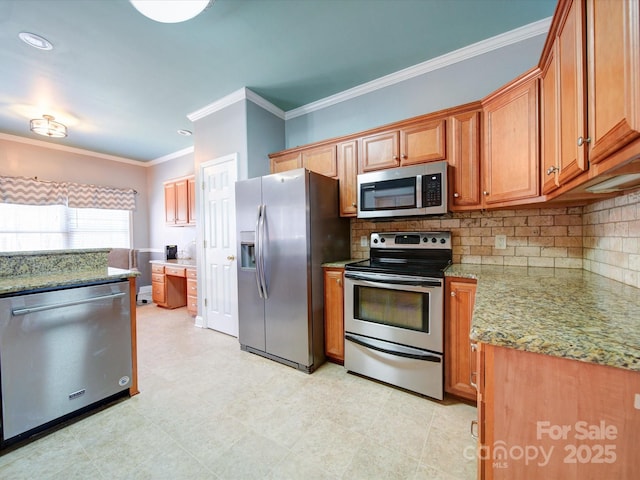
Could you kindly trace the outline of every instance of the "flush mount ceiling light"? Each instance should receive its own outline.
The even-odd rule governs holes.
[[[31,46],[38,49],[43,50],[53,50],[53,45],[48,40],[40,36],[33,33],[25,32],[20,32],[18,36],[22,41]]]
[[[43,118],[39,119],[32,119],[30,122],[30,130],[37,134],[53,138],[63,138],[67,136],[67,127],[61,123],[55,121],[53,116],[49,115],[43,115]]]
[[[181,129],[177,130],[177,132],[179,135],[186,136],[191,136],[192,134],[193,133],[189,130],[184,129]]]
[[[165,23],[176,23],[185,21],[195,17],[199,14],[212,2],[209,0],[130,0],[130,2],[140,13],[149,18],[158,22]]]

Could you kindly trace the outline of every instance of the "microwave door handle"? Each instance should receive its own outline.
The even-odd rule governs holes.
[[[416,178],[416,208],[422,208],[423,206],[422,201],[423,203],[422,186],[422,175],[417,175]]]
[[[412,353],[399,351],[385,348],[379,345],[370,343],[363,337],[346,334],[345,339],[352,342],[371,349],[392,355],[407,358],[432,362],[439,363],[443,360],[438,356],[427,353]]]
[[[256,284],[258,292],[260,298],[264,298],[261,285],[260,278],[260,269],[261,249],[260,226],[260,221],[262,214],[262,205],[259,205],[256,219],[255,240],[255,246],[256,266],[255,268]]]

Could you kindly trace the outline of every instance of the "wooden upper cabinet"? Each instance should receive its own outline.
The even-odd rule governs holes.
[[[307,169],[326,176],[334,178],[338,176],[338,172],[336,154],[336,145],[333,144],[301,151],[302,166]]]
[[[446,119],[438,120],[419,124],[415,126],[404,128],[400,130],[400,165],[404,166],[446,159]]]
[[[585,86],[585,62],[584,3],[579,0],[569,0],[556,14],[557,29],[553,29],[548,40],[549,44],[543,60],[541,80],[541,94],[542,178],[543,193],[547,193],[568,182],[588,169],[586,144],[577,140],[586,135],[587,125]]]
[[[517,79],[510,85],[489,96],[483,103],[484,120],[483,183],[484,205],[495,206],[500,203],[511,204],[539,196],[538,114],[538,83],[539,69],[533,69]]]
[[[195,225],[196,217],[195,190],[195,177],[192,176],[164,183],[165,209],[165,221],[167,225],[174,226]]]
[[[482,202],[480,182],[480,153],[481,139],[480,135],[481,109],[451,116],[448,120],[449,130],[449,151],[448,160],[451,177],[450,183],[451,196],[450,207],[451,211],[471,210],[480,208]]]
[[[358,171],[357,140],[350,140],[352,141],[343,142],[337,145],[337,155],[340,202],[340,216],[357,216],[357,175]]]
[[[196,223],[197,214],[196,199],[196,186],[195,177],[188,178],[187,188],[188,186],[188,224],[193,225]]]
[[[361,152],[360,170],[364,172],[397,167],[400,165],[399,152],[399,130],[380,133],[363,137],[361,143],[362,147]]]
[[[597,163],[635,139],[640,138],[640,6],[638,0],[619,0],[613,1],[587,0],[587,48],[588,66],[589,154],[591,163]]]
[[[291,170],[302,167],[302,158],[300,152],[294,152],[292,153],[286,153],[282,155],[275,156],[270,159],[270,169],[271,173],[280,173],[286,171]]]
[[[186,179],[175,182],[176,208],[176,214],[175,223],[178,225],[185,225],[189,222],[188,213],[189,207],[188,190],[188,184],[187,179]]]
[[[174,225],[176,222],[176,186],[174,182],[164,184],[165,215],[165,222],[169,225]]]

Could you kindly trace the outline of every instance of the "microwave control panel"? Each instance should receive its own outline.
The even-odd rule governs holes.
[[[439,173],[422,176],[422,185],[423,207],[430,207],[442,205],[442,175]]]

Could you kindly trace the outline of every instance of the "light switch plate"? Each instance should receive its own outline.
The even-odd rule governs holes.
[[[635,400],[634,405],[635,409],[640,410],[640,394],[636,393],[635,396]]]
[[[365,247],[369,246],[368,245],[368,237],[366,236],[361,236],[360,239],[360,246]]]
[[[506,241],[506,235],[496,235],[495,238],[495,248],[498,249],[505,249],[507,248]]]

